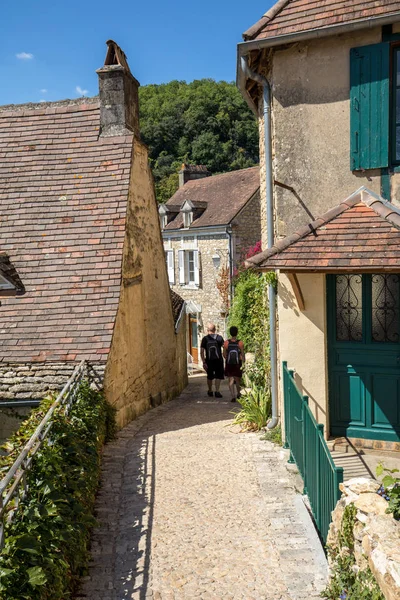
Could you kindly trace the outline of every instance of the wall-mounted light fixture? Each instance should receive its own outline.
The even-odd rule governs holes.
[[[214,253],[212,257],[213,264],[215,268],[215,269],[219,269],[220,267],[221,262],[221,258],[219,254],[215,253]]]

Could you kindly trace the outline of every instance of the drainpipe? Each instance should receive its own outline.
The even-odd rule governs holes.
[[[233,284],[234,264],[234,253],[233,236],[233,232],[232,227],[230,224],[226,231],[228,238],[228,252],[229,268],[230,280],[229,291],[230,307],[233,299],[233,292],[234,288]],[[225,328],[225,337],[227,337],[227,317],[226,315],[224,320]]]
[[[266,195],[265,200],[266,204],[267,226],[267,245],[269,249],[274,245],[274,221],[273,198],[273,187],[271,129],[271,92],[270,85],[266,78],[251,70],[248,65],[247,57],[241,56],[241,66],[242,70],[247,77],[257,82],[262,86],[263,94],[264,134],[266,177]],[[279,423],[278,411],[277,361],[276,326],[276,294],[275,287],[269,283],[268,290],[269,308],[270,342],[271,383],[272,417],[267,426],[267,429],[274,429]]]

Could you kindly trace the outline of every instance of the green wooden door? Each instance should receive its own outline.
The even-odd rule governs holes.
[[[373,274],[327,275],[328,328],[329,396],[331,435],[391,441],[400,441],[400,274]]]

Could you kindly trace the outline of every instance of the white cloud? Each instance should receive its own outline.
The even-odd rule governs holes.
[[[22,52],[16,54],[16,57],[21,60],[30,60],[34,58],[34,55],[30,53]]]
[[[86,96],[88,94],[88,90],[84,89],[83,90],[80,86],[76,86],[76,92],[81,96]]]
[[[48,101],[44,99],[40,99],[40,103],[43,103]]]
[[[43,94],[46,94],[48,90],[44,88],[39,91]]]

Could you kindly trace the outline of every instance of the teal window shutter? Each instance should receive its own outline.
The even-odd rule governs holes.
[[[390,46],[387,42],[351,49],[350,54],[350,132],[351,138],[350,142],[351,170],[361,170],[388,167],[389,159],[389,92]]]

